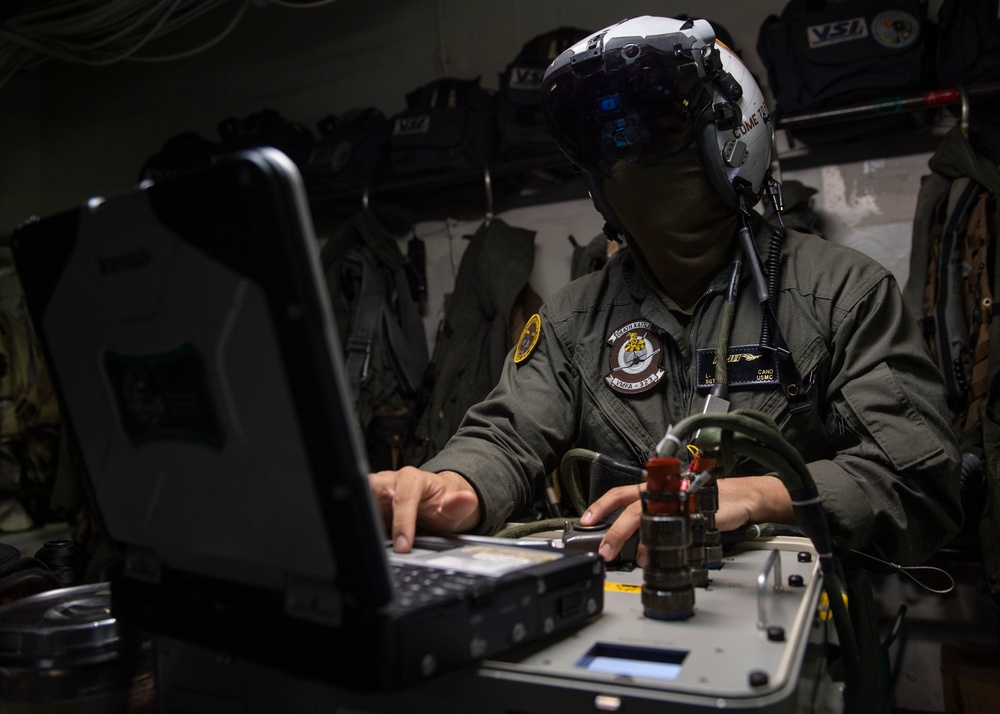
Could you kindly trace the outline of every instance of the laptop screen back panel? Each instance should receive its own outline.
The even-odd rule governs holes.
[[[337,586],[346,600],[376,607],[391,598],[381,532],[367,482],[367,463],[347,406],[343,375],[308,212],[286,158],[276,151],[250,151],[204,172],[155,185],[22,228],[14,239],[19,271],[50,271],[49,275],[24,281],[72,420],[106,528],[130,555],[131,576],[156,581],[159,566],[270,589],[287,589],[289,580]]]

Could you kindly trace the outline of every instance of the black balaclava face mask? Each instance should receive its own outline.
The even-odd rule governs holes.
[[[628,237],[637,243],[652,258],[657,244],[666,245],[672,253],[695,259],[720,241],[728,242],[738,225],[738,214],[724,203],[711,181],[703,165],[698,146],[694,144],[681,152],[648,167],[621,162],[613,167],[611,177],[604,179],[604,192]]]
[[[611,176],[603,181],[604,193],[625,232],[626,241],[636,254],[641,268],[648,279],[652,273],[661,288],[666,289],[668,285],[665,275],[677,270],[714,272],[727,260],[731,243],[739,224],[739,214],[724,203],[705,170],[697,143],[686,149],[653,165],[644,166],[621,162],[613,167]],[[679,300],[683,296],[671,295]]]

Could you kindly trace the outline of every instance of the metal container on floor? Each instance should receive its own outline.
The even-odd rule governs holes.
[[[75,714],[152,714],[156,710],[150,639],[121,625],[111,614],[111,591],[108,583],[97,583],[53,590],[24,598],[0,607],[0,714],[61,714],[71,712]]]

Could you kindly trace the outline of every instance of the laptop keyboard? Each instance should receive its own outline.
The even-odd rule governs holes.
[[[488,577],[447,569],[434,568],[407,563],[392,562],[390,567],[396,595],[394,604],[402,608],[422,607],[432,603],[458,598],[475,596],[493,581]]]

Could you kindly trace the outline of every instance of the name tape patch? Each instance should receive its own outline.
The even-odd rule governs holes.
[[[780,385],[779,371],[773,353],[762,349],[759,345],[730,346],[727,361],[727,384],[731,387],[748,387]],[[709,390],[716,382],[716,360],[715,349],[710,347],[697,349],[697,390]]]

